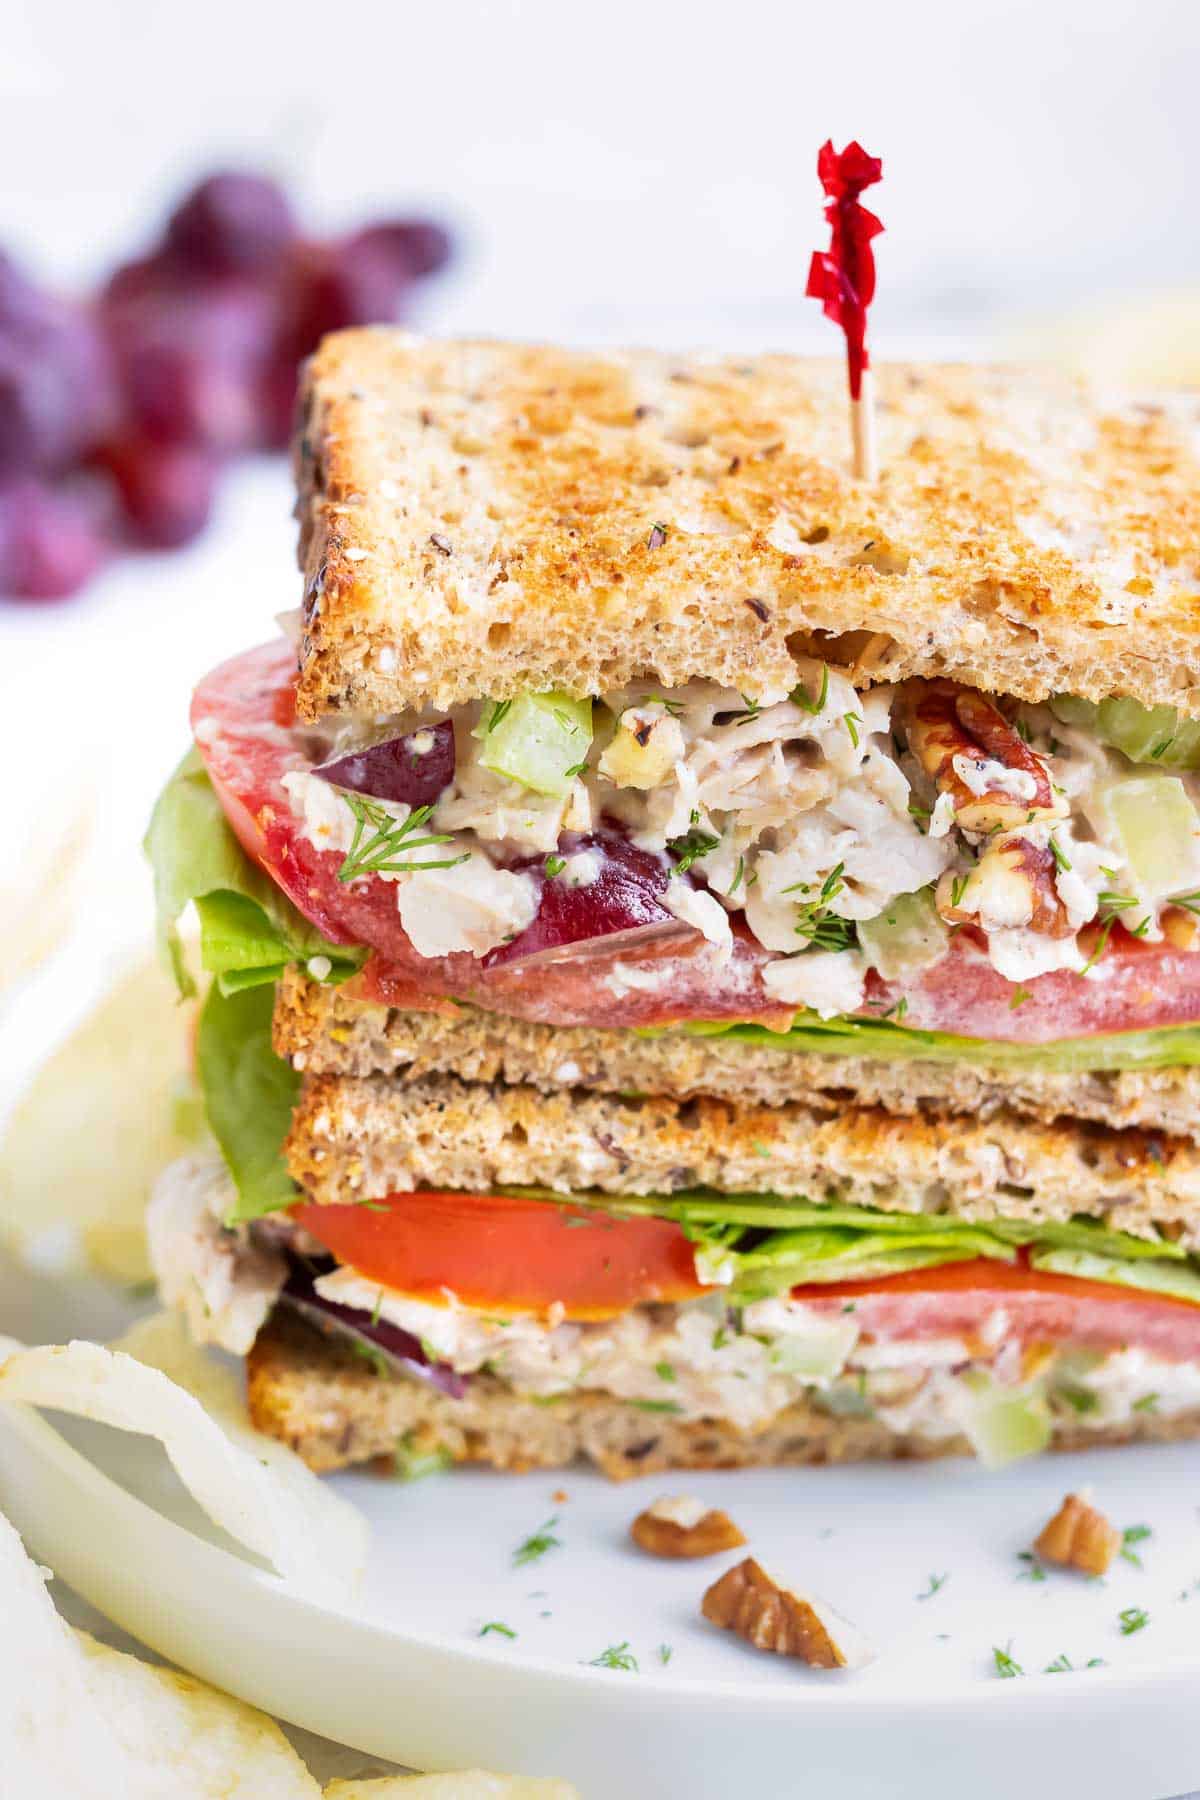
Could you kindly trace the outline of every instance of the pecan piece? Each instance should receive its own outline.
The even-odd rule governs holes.
[[[874,1653],[859,1632],[825,1602],[796,1594],[772,1578],[752,1557],[724,1573],[705,1593],[700,1607],[704,1617],[720,1628],[732,1630],[757,1649],[790,1656],[819,1669],[859,1668],[874,1659]]]
[[[1044,1560],[1076,1568],[1089,1575],[1098,1576],[1106,1572],[1121,1547],[1122,1537],[1105,1516],[1091,1505],[1087,1497],[1071,1493],[1065,1497],[1059,1509],[1034,1541],[1034,1549]]]
[[[938,790],[951,795],[957,824],[966,831],[979,835],[1010,830],[1022,824],[1058,821],[1068,816],[1069,808],[1063,796],[1055,791],[1045,763],[1025,742],[992,701],[980,693],[947,680],[925,681],[917,679],[902,684],[898,714],[905,728],[909,748]]]
[[[935,894],[935,905],[941,917],[949,923],[977,922],[983,929],[1023,928],[1055,938],[1073,936],[1074,929],[1055,883],[1056,860],[1052,851],[1016,833],[994,839],[967,876],[957,876],[949,869],[940,877]]]
[[[661,1497],[633,1520],[630,1530],[633,1541],[650,1554],[671,1559],[700,1558],[724,1552],[745,1544],[746,1540],[742,1532],[724,1511],[708,1508],[700,1501],[690,1497]]]

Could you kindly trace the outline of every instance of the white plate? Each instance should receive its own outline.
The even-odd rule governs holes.
[[[1187,1445],[1051,1459],[988,1477],[966,1463],[710,1474],[614,1486],[587,1472],[516,1477],[466,1470],[403,1486],[363,1474],[338,1479],[371,1519],[374,1549],[361,1604],[331,1612],[298,1597],[219,1538],[178,1485],[157,1445],[72,1421],[59,1429],[20,1408],[0,1409],[0,1502],[36,1554],[111,1618],[168,1658],[289,1720],[377,1755],[428,1768],[472,1764],[572,1778],[590,1800],[812,1793],[823,1799],[915,1793],[932,1800],[1085,1792],[1091,1800],[1157,1800],[1195,1785],[1200,1771],[1194,1719],[1200,1676],[1200,1531],[1197,1515],[1197,1453]],[[765,1563],[821,1590],[869,1634],[881,1655],[860,1675],[821,1675],[749,1650],[698,1618],[700,1592],[735,1556],[700,1564],[659,1564],[628,1545],[629,1519],[656,1494],[674,1486],[728,1507]],[[1068,1488],[1090,1481],[1116,1523],[1150,1525],[1154,1534],[1098,1584],[1059,1573],[1031,1582],[1018,1555]],[[553,1517],[559,1543],[527,1567],[513,1567],[514,1548]],[[588,1666],[607,1646],[629,1645],[638,1671]],[[1026,1677],[998,1679],[992,1649],[1009,1646]],[[1149,1613],[1146,1628],[1123,1637],[1117,1615],[1133,1606]],[[1038,1673],[1063,1654],[1073,1672]],[[80,1291],[80,1329],[96,1300]],[[518,1635],[478,1634],[492,1620]]]

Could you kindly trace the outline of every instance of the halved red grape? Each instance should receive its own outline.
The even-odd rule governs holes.
[[[187,266],[206,273],[226,274],[257,271],[270,267],[297,236],[297,226],[289,201],[280,186],[270,178],[245,172],[227,171],[208,176],[184,198],[169,219],[166,235],[167,248]]]
[[[357,752],[332,759],[314,768],[312,772],[335,786],[373,797],[416,807],[433,804],[452,780],[455,767],[455,741],[452,721],[444,720],[418,731],[386,740]]]
[[[56,600],[70,596],[85,585],[106,559],[107,546],[90,509],[81,498],[55,490],[40,481],[24,478],[0,486],[0,593],[27,601]]]
[[[221,462],[211,452],[194,446],[158,443],[144,437],[128,436],[105,445],[96,459],[112,475],[132,537],[146,547],[169,549],[184,545],[199,534],[210,519]]]
[[[651,944],[683,943],[694,935],[692,928],[675,918],[660,901],[669,875],[663,859],[639,849],[614,830],[584,837],[568,836],[560,841],[559,854],[566,859],[581,851],[594,852],[600,861],[594,880],[586,885],[574,885],[566,873],[547,877],[544,859],[524,866],[542,882],[538,914],[522,934],[483,958],[484,969],[518,961],[543,963],[620,950],[643,954]]]

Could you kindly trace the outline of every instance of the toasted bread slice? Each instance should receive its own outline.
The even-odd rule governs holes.
[[[1041,1120],[1075,1119],[1181,1137],[1200,1138],[1200,1067],[1068,1073],[986,1067],[978,1061],[945,1063],[805,1054],[723,1037],[670,1032],[651,1038],[626,1031],[546,1026],[458,1005],[443,1012],[413,1012],[357,999],[348,989],[318,984],[293,967],[279,985],[274,1020],[275,1048],[311,1074],[455,1074],[475,1082],[528,1083],[544,1091],[580,1087],[616,1093],[653,1093],[684,1099],[698,1093],[770,1107],[801,1100],[818,1108],[843,1105],[847,1098],[900,1115],[961,1112],[985,1122],[1002,1110]]]
[[[782,698],[795,685],[794,654],[820,654],[866,681],[939,674],[1034,701],[1061,690],[1096,699],[1115,694],[1200,712],[1200,464],[1196,451],[1200,396],[1108,404],[1068,377],[964,366],[881,366],[877,371],[881,480],[869,486],[850,478],[844,368],[836,360],[585,352],[497,343],[429,342],[377,327],[327,337],[306,371],[296,453],[305,592],[298,709],[306,720],[344,709],[381,713],[552,689],[596,695],[645,674],[668,686],[706,677],[759,699]]]
[[[1005,1115],[983,1122],[965,1117],[904,1119],[867,1107],[752,1106],[712,1099],[625,1098],[566,1091],[544,1094],[529,1086],[483,1087],[443,1075],[401,1083],[385,1077],[316,1077],[305,1083],[284,1151],[290,1174],[319,1203],[351,1203],[420,1188],[487,1193],[502,1187],[546,1187],[562,1193],[669,1195],[699,1188],[846,1202],[900,1212],[950,1213],[964,1219],[1066,1220],[1085,1213],[1124,1231],[1151,1236],[1160,1225],[1200,1250],[1200,1148],[1193,1143],[1064,1122],[1047,1126]]]
[[[693,1420],[648,1412],[626,1401],[597,1392],[574,1392],[549,1405],[517,1394],[489,1375],[474,1376],[463,1399],[452,1399],[418,1381],[379,1374],[349,1347],[281,1310],[258,1337],[247,1362],[249,1407],[256,1427],[288,1444],[319,1473],[374,1460],[382,1473],[397,1471],[412,1453],[443,1457],[448,1462],[482,1462],[507,1471],[563,1467],[582,1457],[616,1480],[677,1468],[695,1469],[832,1463],[871,1459],[926,1458],[970,1452],[964,1437],[931,1438],[893,1431],[876,1419],[831,1415],[806,1402],[791,1406],[764,1428],[750,1433],[720,1419]],[[1144,1410],[1118,1425],[1090,1425],[1082,1420],[1055,1419],[1052,1442],[1054,1448],[1077,1449],[1099,1444],[1190,1438],[1200,1435],[1200,1409],[1162,1417]]]

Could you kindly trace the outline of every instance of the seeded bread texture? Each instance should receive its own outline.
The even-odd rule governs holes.
[[[260,1334],[247,1359],[247,1386],[251,1419],[258,1429],[286,1443],[319,1473],[374,1460],[381,1473],[398,1472],[413,1455],[440,1457],[451,1463],[484,1463],[509,1472],[562,1467],[584,1458],[615,1480],[676,1469],[828,1464],[873,1459],[921,1459],[971,1452],[964,1438],[933,1439],[894,1432],[877,1420],[833,1416],[806,1402],[792,1406],[753,1434],[722,1420],[689,1420],[646,1411],[599,1392],[577,1392],[545,1405],[517,1394],[487,1374],[471,1378],[465,1398],[456,1401],[415,1380],[379,1374],[344,1344],[280,1310]],[[1084,1419],[1056,1419],[1052,1447],[1076,1450],[1098,1444],[1190,1438],[1200,1434],[1200,1410],[1170,1417],[1141,1412],[1122,1425],[1089,1426]]]
[[[825,1108],[851,1100],[898,1114],[965,1113],[985,1121],[1004,1110],[1049,1122],[1066,1117],[1192,1138],[1200,1136],[1200,1067],[1068,1074],[967,1065],[815,1055],[681,1032],[646,1038],[629,1031],[550,1026],[504,1017],[463,1005],[449,1014],[404,1010],[357,999],[345,989],[319,984],[290,968],[279,987],[274,1018],[275,1048],[310,1074],[455,1074],[476,1082],[529,1083],[548,1092],[567,1086],[688,1098],[699,1093],[773,1107],[797,1100]]]
[[[844,365],[777,355],[734,358],[635,351],[600,354],[504,343],[428,341],[374,327],[328,336],[306,369],[296,447],[304,619],[297,707],[309,721],[331,711],[388,712],[552,689],[596,695],[645,674],[669,686],[704,676],[757,698],[782,697],[795,684],[794,656],[818,653],[867,681],[937,674],[1036,701],[1059,689],[1096,699],[1119,694],[1200,713],[1200,396],[1107,400],[1066,375],[951,365],[880,365],[876,371],[881,479],[871,486],[851,479]]]
[[[832,1199],[899,1212],[949,1213],[961,1218],[1063,1221],[1085,1213],[1124,1231],[1150,1236],[1160,1227],[1200,1250],[1200,1149],[1194,1143],[1077,1124],[1044,1125],[1010,1116],[980,1122],[966,1117],[900,1118],[878,1109],[845,1106],[823,1111],[796,1103],[770,1109],[713,1099],[620,1098],[567,1090],[546,1094],[528,1086],[483,1087],[445,1075],[400,1083],[388,1077],[315,1077],[305,1083],[284,1152],[291,1176],[317,1203],[346,1204],[422,1188],[486,1193],[502,1187],[539,1187],[567,1194],[668,1195],[706,1187],[722,1192]]]

